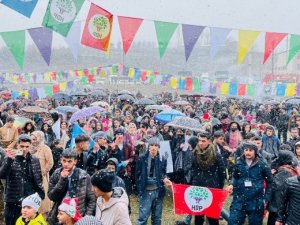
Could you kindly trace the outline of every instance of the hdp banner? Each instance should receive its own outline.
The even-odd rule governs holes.
[[[39,0],[3,0],[1,1],[0,2],[4,5],[5,5],[10,8],[27,17],[30,18],[32,13],[35,8],[38,1]]]
[[[57,32],[66,37],[74,21],[84,2],[84,0],[75,0],[77,1],[69,0],[50,0],[47,9],[46,13],[43,20],[43,26],[53,30]]]
[[[203,215],[212,218],[219,219],[223,205],[227,197],[228,193],[227,191],[219,189],[209,188],[196,186],[192,186],[179,184],[173,184],[173,194],[174,210],[175,214]]]
[[[96,5],[92,3],[86,21],[81,41],[82,44],[90,47],[105,51],[107,51],[109,46],[113,20],[113,15],[109,12]]]

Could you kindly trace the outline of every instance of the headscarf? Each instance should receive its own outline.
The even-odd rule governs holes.
[[[33,131],[31,135],[35,137],[37,140],[34,146],[33,144],[32,147],[31,154],[33,154],[37,152],[39,148],[40,150],[40,148],[45,145],[45,141],[44,134],[42,131]]]

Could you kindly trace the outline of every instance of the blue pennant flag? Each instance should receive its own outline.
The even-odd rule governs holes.
[[[85,131],[77,124],[74,124],[73,126],[72,133],[71,144],[70,146],[72,150],[75,146],[75,138],[79,135],[84,134],[82,135],[87,135]],[[94,148],[94,146],[95,142],[91,139],[90,138],[90,143],[89,150]]]
[[[4,0],[0,1],[3,5],[5,5],[10,8],[29,18],[31,17],[32,13],[35,8],[36,4],[37,4],[38,0]]]

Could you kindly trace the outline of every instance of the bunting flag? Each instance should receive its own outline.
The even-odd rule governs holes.
[[[276,87],[276,96],[278,96],[283,97],[285,94],[286,88],[286,84],[277,84]]]
[[[255,88],[256,88],[255,84],[248,84],[246,89],[247,93],[247,96],[255,96],[255,90],[256,92]]]
[[[36,45],[46,63],[47,63],[49,67],[50,64],[50,61],[52,49],[52,39],[53,33],[51,29],[40,27],[42,28],[37,28],[29,29],[28,31],[32,39]]]
[[[223,45],[225,42],[227,37],[231,31],[231,29],[223,28],[219,28],[211,27],[210,30],[210,37],[211,41],[210,52],[210,58],[213,59],[216,55],[221,45]]]
[[[193,91],[200,91],[201,90],[200,85],[199,79],[196,77],[191,78],[193,79]]]
[[[159,47],[160,58],[162,58],[166,50],[170,40],[172,37],[178,25],[177,23],[173,23],[157,21],[154,21],[156,32],[157,39]]]
[[[254,43],[258,37],[260,33],[260,32],[255,31],[251,31],[239,30],[238,35],[238,65],[242,64],[242,63],[244,60],[249,51],[252,47]]]
[[[1,35],[5,43],[15,59],[20,68],[23,68],[24,63],[25,45],[25,31],[23,30],[20,31],[6,32],[1,33]]]
[[[205,27],[203,26],[199,26],[184,24],[182,24],[182,30],[184,43],[185,51],[185,55],[186,61],[187,61],[196,43],[199,38]]]
[[[179,89],[181,90],[185,90],[186,80],[186,78],[185,77],[181,77],[179,83]]]
[[[229,83],[222,83],[221,86],[221,95],[227,95],[229,92]]]
[[[59,33],[65,37],[68,35],[70,28],[71,28],[74,21],[84,2],[84,0],[75,0],[77,1],[69,0],[50,0],[48,4],[47,10],[45,15],[43,21],[42,25]]]
[[[263,64],[265,63],[270,56],[274,50],[278,45],[287,35],[286,33],[276,33],[266,32],[265,39],[265,48]]]
[[[143,21],[143,19],[134,18],[118,16],[118,20],[122,38],[123,44],[123,50],[126,55],[132,43],[137,32]]]
[[[241,96],[245,96],[246,95],[246,91],[247,85],[245,84],[239,84],[238,87],[238,95]]]
[[[216,83],[212,83],[211,82],[210,87],[209,93],[212,94],[216,94],[217,92],[217,87]]]
[[[237,95],[238,89],[238,85],[235,83],[230,83],[229,88],[229,94],[232,95]]]
[[[66,38],[65,39],[73,56],[75,62],[77,62],[79,49],[80,45],[80,41],[81,27],[81,22],[74,22]]]
[[[86,21],[82,37],[81,42],[84,45],[104,51],[107,51],[109,45],[111,34],[113,19],[113,15],[109,12],[92,3],[86,20]]]
[[[192,77],[187,77],[186,80],[186,90],[191,91],[193,87],[193,81]]]
[[[176,77],[172,77],[170,80],[170,86],[174,89],[176,89],[178,84],[177,83],[177,78]]]
[[[300,35],[294,35],[292,34],[290,38],[289,45],[289,51],[288,55],[287,64],[291,63],[290,62],[299,51],[300,49]]]
[[[1,0],[0,3],[7,6],[8,7],[29,18],[31,17],[32,13],[34,10],[38,1],[39,0]]]
[[[210,88],[210,82],[207,80],[203,80],[201,83],[201,92],[204,93],[208,93]]]
[[[173,184],[172,188],[173,190],[173,194],[174,210],[175,214],[203,215],[205,215],[210,218],[219,219],[221,212],[223,206],[226,200],[228,193],[227,191],[220,189],[209,188],[196,186],[192,186],[180,184]]]
[[[293,83],[291,84],[287,84],[286,87],[286,91],[285,96],[290,97],[295,96],[297,87],[296,84],[297,83]]]

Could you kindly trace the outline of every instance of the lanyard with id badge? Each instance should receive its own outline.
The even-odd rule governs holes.
[[[248,177],[244,182],[245,187],[252,187],[252,182],[249,177],[250,177],[249,174],[249,168],[247,171]]]

